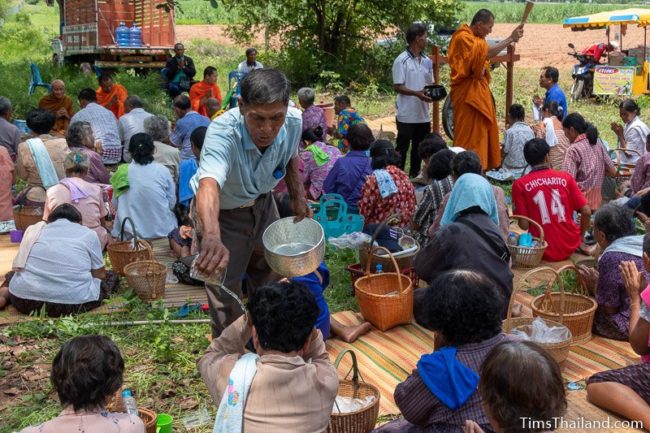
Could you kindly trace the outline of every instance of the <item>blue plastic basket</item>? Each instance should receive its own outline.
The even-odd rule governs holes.
[[[314,219],[320,223],[324,230],[326,239],[332,237],[338,237],[345,234],[363,230],[364,220],[363,216],[356,214],[348,213],[348,206],[341,195],[337,194],[325,194],[320,199],[317,212],[314,215]]]

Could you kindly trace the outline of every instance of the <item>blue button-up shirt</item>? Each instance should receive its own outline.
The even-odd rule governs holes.
[[[244,118],[238,108],[233,108],[214,120],[208,128],[203,146],[198,170],[191,181],[191,186],[196,194],[201,178],[214,178],[220,187],[220,209],[235,209],[250,202],[262,194],[270,192],[285,175],[287,166],[291,159],[298,154],[298,149],[302,128],[302,117],[299,110],[292,108],[288,109],[284,124],[272,144],[262,153],[254,143],[246,127]]]
[[[322,186],[325,193],[336,193],[342,195],[348,205],[356,207],[361,196],[361,190],[366,181],[366,177],[372,173],[371,162],[365,151],[358,151],[352,150],[344,157],[337,160]]]
[[[568,113],[566,97],[564,93],[560,87],[556,82],[546,93],[544,103],[553,102],[557,102],[563,111],[561,121]]]
[[[191,148],[190,136],[195,129],[202,126],[209,127],[211,120],[205,116],[203,116],[194,111],[189,111],[181,118],[176,123],[176,125],[170,139],[174,146],[178,147],[180,150],[180,159],[183,160],[194,158]]]

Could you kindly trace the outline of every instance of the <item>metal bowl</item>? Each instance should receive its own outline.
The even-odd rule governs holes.
[[[307,218],[295,224],[293,216],[276,221],[267,227],[262,237],[266,261],[275,272],[286,277],[295,277],[309,274],[319,267],[324,258],[325,250],[325,241],[324,232],[320,224],[313,219]]]
[[[424,93],[428,96],[435,102],[443,100],[447,96],[447,92],[443,85],[433,84],[432,85],[428,85],[424,87]]]

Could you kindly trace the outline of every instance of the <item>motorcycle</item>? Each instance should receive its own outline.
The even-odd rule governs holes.
[[[597,63],[592,56],[583,54],[576,51],[574,44],[570,43],[567,46],[574,51],[567,53],[576,59],[579,63],[573,66],[572,73],[573,83],[570,90],[571,100],[575,101],[579,99],[585,99],[591,97],[593,93],[593,83],[595,67]]]

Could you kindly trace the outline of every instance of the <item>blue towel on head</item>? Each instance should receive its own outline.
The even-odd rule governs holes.
[[[440,223],[440,227],[453,223],[459,216],[461,212],[469,208],[477,206],[481,208],[492,220],[498,227],[499,223],[498,212],[495,196],[492,187],[486,179],[479,175],[471,173],[461,175],[454,185]]]
[[[391,176],[386,170],[382,169],[378,169],[373,171],[374,176],[375,176],[380,193],[382,199],[387,197],[398,192],[396,184]]]
[[[44,189],[47,189],[59,183],[59,179],[52,161],[43,141],[37,137],[26,141],[35,164]]]
[[[479,375],[474,371],[456,359],[457,348],[453,347],[445,347],[435,351],[431,354],[423,355],[417,363],[418,373],[429,390],[446,406],[451,410],[455,410],[460,407],[476,392],[479,380]]]

